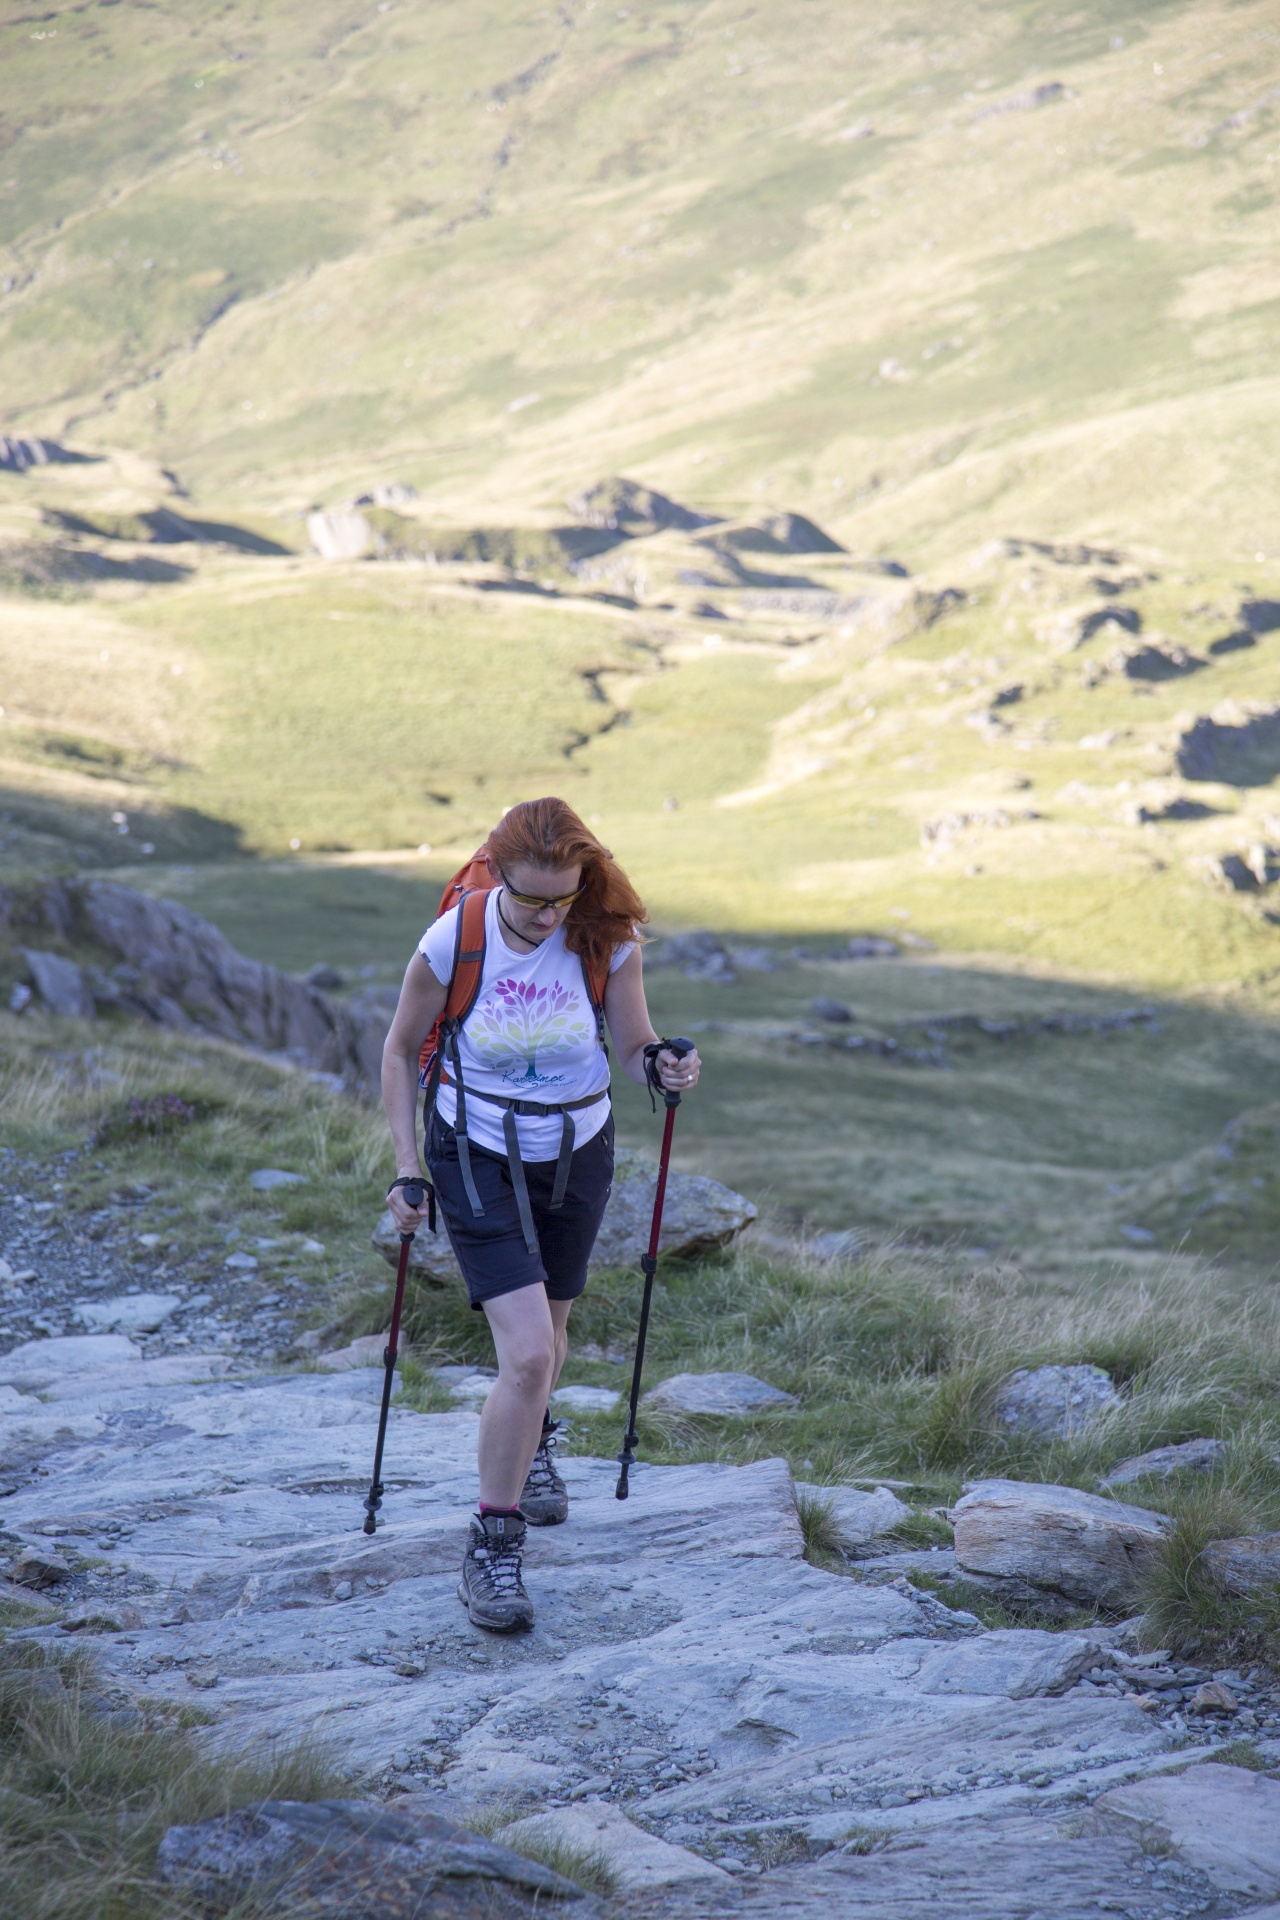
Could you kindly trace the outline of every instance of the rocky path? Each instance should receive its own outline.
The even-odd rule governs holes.
[[[210,1741],[307,1732],[333,1745],[372,1790],[459,1817],[479,1801],[530,1812],[616,1859],[630,1906],[649,1913],[878,1916],[944,1911],[958,1917],[1235,1915],[1280,1892],[1280,1784],[1236,1768],[1201,1767],[1230,1808],[1188,1839],[1159,1795],[1179,1792],[1210,1749],[1181,1746],[1146,1711],[1079,1678],[1113,1662],[1124,1629],[1087,1633],[989,1632],[916,1590],[883,1561],[858,1579],[807,1566],[786,1463],[640,1468],[628,1504],[615,1501],[612,1462],[569,1459],[570,1522],[532,1535],[527,1574],[539,1621],[528,1636],[501,1640],[471,1629],[454,1593],[472,1486],[476,1414],[392,1414],[386,1524],[371,1541],[360,1530],[380,1371],[230,1378],[227,1356],[173,1355],[93,1363],[50,1339],[39,1365],[0,1365],[4,1545],[27,1580],[42,1555],[70,1566],[44,1594],[58,1611],[28,1631],[61,1642],[78,1630],[120,1689],[196,1702],[211,1712]],[[1136,1816],[1120,1802],[1136,1780],[1157,1797]]]

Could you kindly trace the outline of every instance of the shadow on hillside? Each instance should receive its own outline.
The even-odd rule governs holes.
[[[240,828],[193,808],[161,805],[140,792],[134,812],[127,800],[121,805],[118,785],[111,797],[95,803],[73,802],[0,783],[0,873],[12,876],[118,866],[123,858],[142,858],[156,862],[229,860],[243,853]],[[144,845],[152,848],[151,854],[141,854]],[[112,817],[124,812],[123,822]]]

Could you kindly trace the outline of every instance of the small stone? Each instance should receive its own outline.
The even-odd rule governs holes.
[[[256,1257],[244,1252],[237,1252],[225,1257],[224,1266],[228,1269],[234,1271],[256,1271],[259,1263]]]
[[[303,1241],[300,1249],[301,1253],[312,1256],[318,1256],[325,1254],[325,1244],[312,1238],[308,1238]]]
[[[680,1374],[672,1376],[645,1395],[642,1404],[655,1410],[714,1415],[745,1415],[762,1408],[799,1405],[795,1397],[750,1375],[733,1372],[716,1372],[705,1374]]]
[[[188,1670],[186,1674],[187,1683],[193,1688],[201,1690],[208,1690],[217,1686],[219,1679],[218,1672],[211,1670]]]
[[[370,1366],[382,1364],[389,1334],[385,1333],[359,1337],[346,1347],[319,1356],[316,1363],[321,1370],[331,1372],[344,1372]]]
[[[9,1577],[15,1584],[39,1591],[60,1583],[69,1578],[72,1570],[69,1562],[61,1555],[50,1550],[36,1548],[23,1551],[10,1566]]]
[[[1169,1524],[1164,1516],[1069,1487],[996,1479],[968,1484],[952,1513],[957,1564],[968,1571],[1025,1580],[1081,1600],[1123,1605],[1131,1600],[1143,1575],[1160,1555]]]
[[[796,1498],[821,1503],[829,1507],[841,1547],[858,1547],[866,1544],[875,1537],[889,1532],[910,1516],[911,1509],[887,1487],[879,1486],[869,1492],[842,1486],[827,1487],[810,1483],[796,1482]]]
[[[342,1580],[336,1584],[332,1590],[333,1598],[338,1601],[346,1601],[352,1597],[353,1589],[352,1581]]]
[[[846,1004],[826,996],[816,996],[811,1002],[811,1013],[817,1019],[832,1023],[849,1023],[853,1018],[852,1009]]]
[[[309,1184],[309,1176],[274,1168],[266,1168],[253,1171],[249,1176],[249,1184],[255,1191],[266,1192],[297,1185]]]
[[[1227,1686],[1216,1681],[1212,1681],[1198,1687],[1187,1704],[1189,1711],[1201,1714],[1235,1714],[1238,1709],[1238,1703],[1234,1695]]]

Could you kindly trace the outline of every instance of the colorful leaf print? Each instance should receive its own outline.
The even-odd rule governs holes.
[[[548,988],[508,978],[497,980],[468,1022],[468,1035],[476,1053],[506,1080],[539,1086],[555,1076],[539,1069],[540,1054],[545,1065],[554,1067],[555,1055],[571,1055],[590,1037],[592,1028],[583,1016],[581,997],[555,980]]]

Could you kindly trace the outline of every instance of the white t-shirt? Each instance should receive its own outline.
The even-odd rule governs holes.
[[[608,1119],[609,1064],[597,1037],[596,1020],[579,957],[566,949],[563,925],[530,952],[518,952],[508,945],[497,913],[498,887],[486,899],[484,971],[476,1001],[458,1037],[463,1083],[469,1097],[473,1090],[551,1104],[573,1101],[600,1091],[600,1101],[574,1112],[575,1148],[586,1144]],[[527,1161],[555,1160],[561,1146],[562,1118],[554,1114],[545,1118],[516,1116],[521,1155]],[[438,918],[419,941],[419,950],[443,985],[448,983],[453,965],[458,907]],[[467,1133],[476,1145],[505,1155],[504,1108],[467,1097]],[[454,1089],[441,1082],[436,1100],[441,1117],[452,1126],[457,1121]],[[615,951],[609,972],[617,971],[633,947],[629,942]]]

